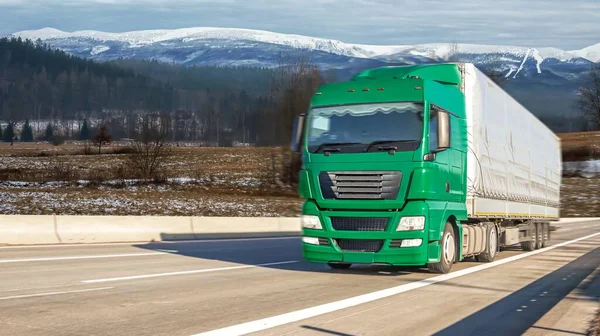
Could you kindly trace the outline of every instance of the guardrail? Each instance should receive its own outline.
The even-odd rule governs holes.
[[[185,240],[208,238],[266,237],[281,236],[291,236],[300,234],[300,223],[298,218],[261,217],[174,217],[152,216],[67,216],[45,215],[0,215],[0,244],[11,245],[56,244],[160,241]]]
[[[79,216],[35,215],[0,215],[0,245],[68,244],[83,243],[141,242],[162,241],[189,240],[211,238],[235,238],[258,237],[295,236],[301,233],[299,218],[272,217],[182,217],[150,216]],[[557,225],[598,220],[598,218],[565,218],[556,223]]]

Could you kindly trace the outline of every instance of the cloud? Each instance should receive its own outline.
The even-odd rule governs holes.
[[[577,49],[600,42],[600,1],[594,0],[459,0],[453,1],[439,0],[216,0],[0,0],[0,32],[5,34],[27,29],[36,29],[48,26],[67,31],[90,29],[116,32],[145,29],[158,29],[206,26],[262,29],[285,33],[293,33],[341,40],[347,42],[373,44],[409,44],[439,42],[451,42],[518,45],[539,47],[550,46],[567,49]]]

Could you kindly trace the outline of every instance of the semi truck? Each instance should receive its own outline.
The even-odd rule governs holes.
[[[300,155],[302,162],[297,190],[304,201],[301,215],[303,256],[307,261],[325,263],[335,269],[347,269],[353,264],[377,264],[426,267],[433,273],[449,273],[454,263],[467,259],[490,263],[504,247],[516,245],[529,252],[549,245],[551,222],[559,219],[561,168],[560,139],[539,120],[474,65],[467,63],[440,63],[376,68],[357,73],[350,81],[324,84],[314,93],[308,112],[295,118],[291,148]]]

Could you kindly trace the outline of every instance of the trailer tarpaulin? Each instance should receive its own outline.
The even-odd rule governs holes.
[[[468,151],[467,160],[467,204],[469,215],[479,217],[558,218],[561,169],[560,139],[538,119],[479,70],[473,64],[462,64],[463,86],[466,102]]]

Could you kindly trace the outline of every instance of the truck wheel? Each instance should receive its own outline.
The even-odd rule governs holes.
[[[451,223],[447,222],[445,226],[441,242],[441,250],[440,262],[428,264],[428,270],[433,273],[443,273],[441,274],[449,273],[451,269],[453,264],[456,260],[456,242],[454,230]]]
[[[487,240],[487,245],[485,248],[484,252],[477,256],[477,260],[481,262],[490,262],[494,261],[498,251],[498,240],[497,229],[495,225],[491,223],[486,225],[486,231],[488,239]]]
[[[530,225],[531,229],[531,240],[524,242],[521,243],[522,249],[525,251],[532,251],[536,249],[537,247],[537,240],[538,236],[537,231],[537,225],[533,224]]]
[[[550,241],[549,243],[550,237],[550,223],[543,223],[542,225],[543,231],[542,238],[543,236],[542,244],[542,248],[547,247],[550,245]]]
[[[541,223],[535,223],[536,241],[536,247],[534,248],[538,249],[542,248],[543,242],[543,224]]]
[[[343,270],[348,269],[350,268],[352,264],[350,263],[333,263],[331,262],[327,264],[333,269],[338,269]]]

